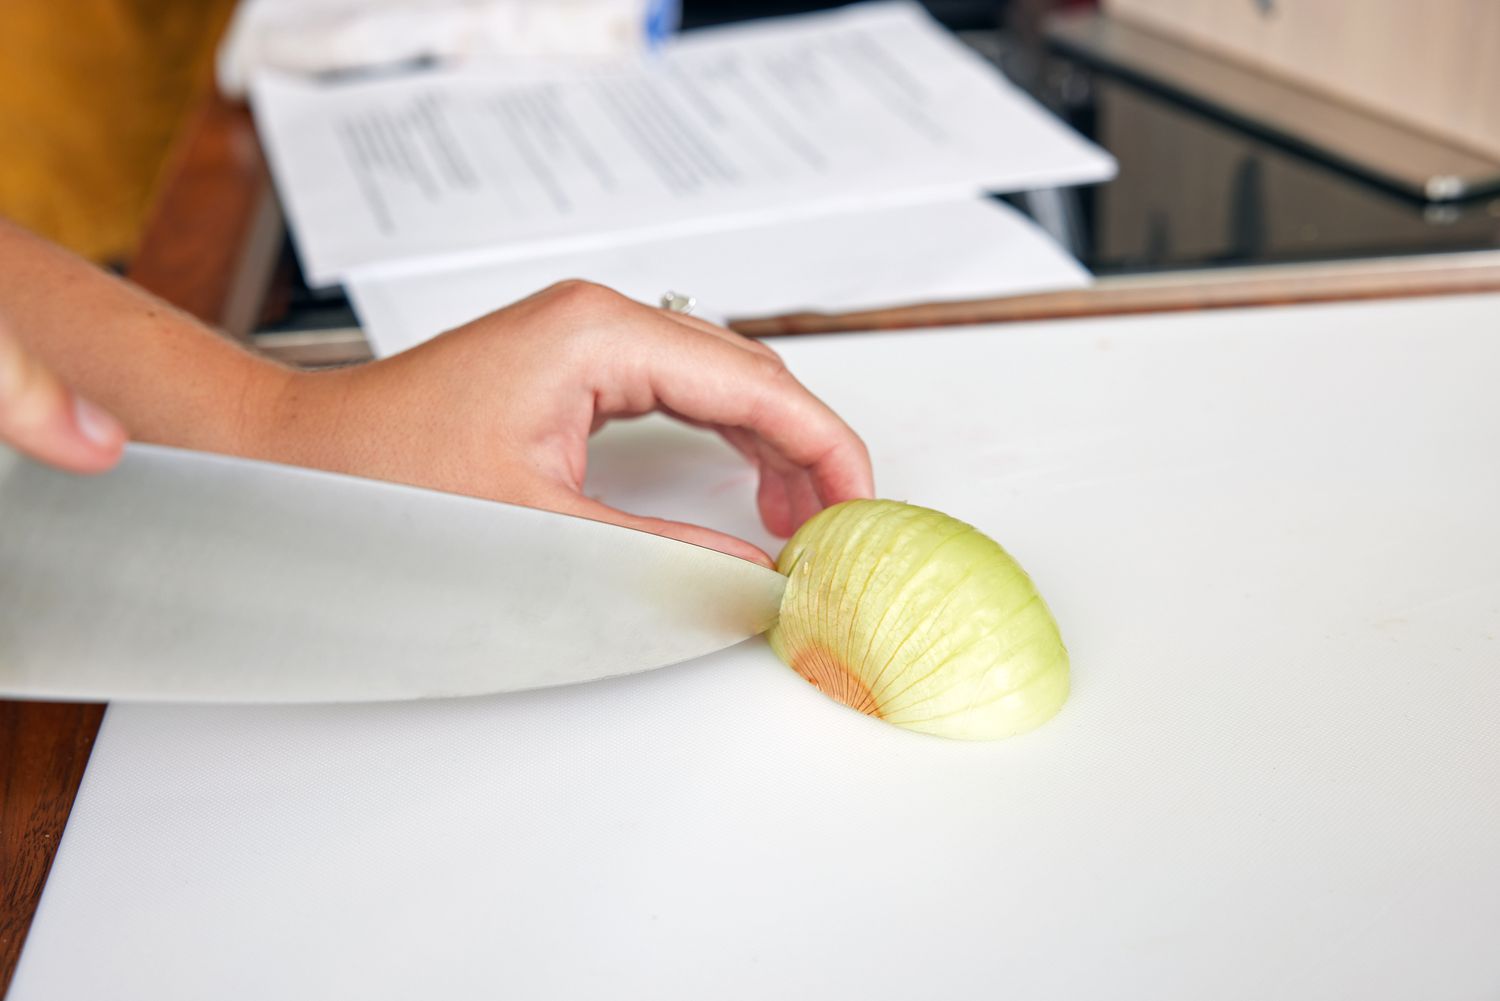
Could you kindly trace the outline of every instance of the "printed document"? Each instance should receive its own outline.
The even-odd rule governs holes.
[[[977,194],[1103,180],[1115,170],[1112,158],[1070,130],[912,3],[863,4],[822,13],[709,29],[683,36],[657,56],[608,65],[554,63],[431,71],[357,82],[331,83],[277,75],[259,75],[252,88],[253,106],[308,278],[313,285],[336,284],[356,269],[458,262],[466,257],[511,258],[668,234],[774,222],[823,212],[945,200]]]
[[[997,201],[972,198],[961,201],[898,207],[862,213],[827,214],[773,225],[638,241],[625,253],[618,247],[477,264],[453,270],[354,275],[345,285],[375,354],[391,355],[564,279],[583,277],[655,306],[667,290],[693,295],[698,304],[694,314],[714,322],[804,310],[839,312],[923,302],[977,298],[1081,287],[1090,281],[1088,271],[1023,214]]]

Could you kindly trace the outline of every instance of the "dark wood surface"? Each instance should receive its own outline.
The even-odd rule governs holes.
[[[248,111],[215,98],[207,99],[186,125],[171,156],[154,209],[129,276],[155,294],[237,337],[249,337],[281,248],[281,216]],[[0,701],[0,916],[0,995],[7,991],[103,715],[104,706]]]
[[[250,116],[244,108],[210,97],[187,125],[162,182],[162,192],[129,276],[154,293],[234,336],[246,338],[262,310],[281,249],[282,221]],[[1473,254],[1312,266],[1293,266],[1103,282],[1091,289],[961,303],[934,304],[836,315],[807,314],[736,321],[735,328],[754,336],[775,336],[1275,304],[1500,290],[1500,266],[1487,255]],[[0,994],[9,984],[104,712],[103,707],[0,701]],[[307,336],[285,349],[322,365],[368,357],[349,331],[339,331],[325,345]]]
[[[23,943],[104,713],[103,706],[8,702],[0,701],[0,993],[8,989]]]

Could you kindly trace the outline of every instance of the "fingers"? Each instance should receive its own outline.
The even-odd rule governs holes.
[[[766,459],[784,471],[801,470],[807,474],[812,493],[821,506],[873,495],[873,476],[864,442],[829,408],[797,381],[773,354],[752,351],[721,336],[702,336],[705,332],[678,321],[645,344],[638,363],[647,364],[652,393],[662,407],[693,421],[753,431],[770,449]]]
[[[106,470],[118,461],[126,436],[121,424],[97,406],[67,390],[52,373],[22,347],[20,343],[0,327],[0,439],[39,460],[73,472],[88,473]]]
[[[763,522],[771,533],[783,538],[789,537],[796,529],[786,477],[771,470],[761,467],[757,498],[757,505]]]
[[[760,564],[775,569],[774,561],[767,553],[750,543],[732,536],[695,525],[661,519],[637,516],[575,493],[561,492],[541,505],[559,512],[618,525],[675,539]]]
[[[780,355],[769,346],[758,340],[746,337],[734,331],[693,316],[669,310],[661,310],[662,315],[692,329],[707,333],[755,353],[770,357],[780,361]]]
[[[790,374],[773,349],[701,319],[649,307],[593,283],[567,280],[470,327],[513,325],[518,331],[546,331],[546,337],[525,336],[508,343],[521,345],[520,362],[498,373],[498,379],[515,383],[506,400],[533,400],[509,426],[516,438],[534,449],[563,446],[581,453],[582,442],[559,427],[588,433],[614,418],[639,416],[653,410],[720,432],[757,465],[761,480],[758,504],[770,531],[785,537],[824,506],[874,494],[868,452],[854,431]],[[551,497],[538,504],[664,534],[769,564],[769,557],[744,541],[702,528],[634,516],[576,497],[581,474],[558,482],[574,493],[569,497]],[[566,377],[552,379],[586,415],[575,420],[547,406],[547,394],[527,392],[527,378],[544,368],[551,373],[563,368]],[[493,337],[467,336],[476,344],[493,345]]]
[[[807,520],[820,511],[823,506],[805,470],[787,464],[771,451],[765,442],[753,433],[737,428],[722,428],[720,434],[756,466],[761,477],[756,500],[762,519],[769,530],[778,537],[788,537]]]
[[[864,482],[851,482],[845,487],[828,481],[827,471],[801,466],[778,448],[767,449],[758,429],[731,426],[722,429],[725,438],[759,467],[760,483],[757,502],[764,522],[772,533],[782,537],[790,536],[800,525],[827,505],[856,496],[869,496],[873,490],[872,478],[867,476]],[[662,315],[690,330],[710,335],[723,342],[769,360],[784,371],[780,355],[764,344],[689,315],[663,309]],[[855,467],[863,464],[868,475],[868,458],[862,443],[855,440],[856,448],[845,440]],[[700,416],[678,411],[675,415],[696,423],[712,423]],[[852,437],[852,433],[840,420],[839,424]],[[791,380],[796,388],[805,392],[796,380]]]
[[[819,512],[826,506],[818,495],[810,476],[803,471],[786,476],[786,486],[791,516],[791,527],[793,531]]]

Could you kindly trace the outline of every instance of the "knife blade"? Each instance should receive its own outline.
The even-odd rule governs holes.
[[[667,666],[726,647],[767,629],[776,616],[786,579],[772,570],[712,550],[604,523],[534,509],[312,470],[156,446],[130,445],[116,470],[91,478],[55,471],[0,447],[0,694],[11,697],[75,700],[302,702],[396,700],[494,693],[581,682]]]

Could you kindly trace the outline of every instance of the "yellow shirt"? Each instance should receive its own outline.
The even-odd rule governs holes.
[[[160,168],[175,133],[203,89],[210,85],[213,48],[234,0],[3,0],[0,4],[0,214],[93,260],[123,262],[134,249]]]

